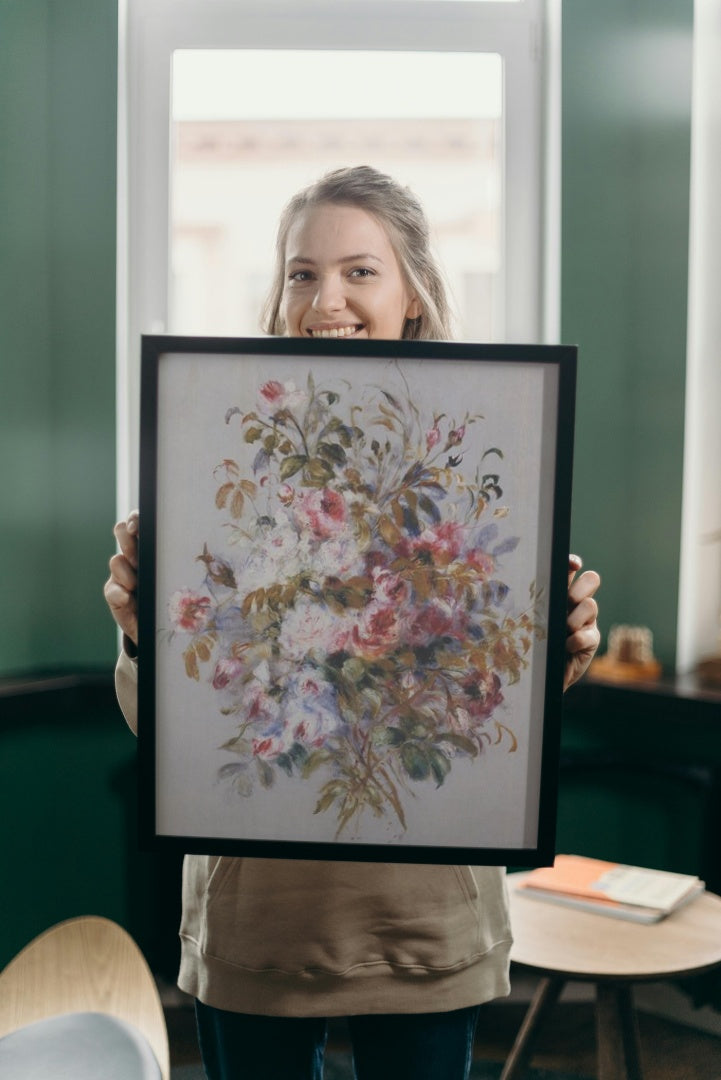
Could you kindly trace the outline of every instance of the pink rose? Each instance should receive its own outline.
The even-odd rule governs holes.
[[[337,536],[345,531],[347,523],[347,506],[342,495],[330,489],[326,488],[306,492],[296,499],[294,507],[295,518],[300,527],[311,531],[316,538],[321,539]]]
[[[466,561],[468,565],[478,572],[479,576],[483,579],[489,578],[493,573],[495,569],[495,559],[481,549],[477,548],[469,552],[466,556]]]
[[[292,409],[307,402],[307,394],[303,391],[296,389],[294,382],[290,381],[283,383],[277,380],[269,380],[260,388],[258,398],[258,408],[263,414],[273,416],[285,409]]]
[[[414,551],[428,551],[437,565],[447,565],[457,557],[462,549],[465,537],[463,526],[455,522],[444,522],[428,528],[412,544]]]
[[[227,658],[221,658],[216,665],[212,683],[214,689],[218,690],[226,688],[230,684],[238,678],[247,670],[246,666],[242,660],[235,657],[229,657]]]
[[[190,589],[184,589],[176,592],[170,597],[168,604],[168,611],[171,622],[174,628],[185,632],[194,633],[201,631],[207,626],[210,618],[210,609],[212,602],[210,597]]]
[[[410,585],[398,575],[390,571],[376,568],[372,572],[374,590],[373,595],[373,603],[382,606],[393,606],[398,608],[406,602],[410,595]]]
[[[487,672],[483,674],[475,673],[467,677],[462,684],[464,695],[464,707],[474,723],[478,724],[488,718],[499,704],[504,700],[499,676],[492,672]]]
[[[408,644],[419,645],[426,645],[442,637],[451,635],[454,621],[452,609],[447,604],[436,600],[425,605],[417,612],[409,629],[408,636]]]
[[[382,656],[393,649],[398,644],[400,631],[400,624],[397,613],[393,607],[379,607],[370,604],[364,611],[353,629],[350,643],[354,652],[358,655],[370,658]]]

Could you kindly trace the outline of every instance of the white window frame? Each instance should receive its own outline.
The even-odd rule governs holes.
[[[119,0],[117,351],[117,412],[118,512],[122,517],[137,501],[139,410],[139,349],[141,333],[164,333],[167,326],[169,261],[170,95],[172,54],[177,49],[334,49],[498,52],[504,59],[505,175],[504,226],[506,315],[504,340],[519,342],[558,340],[560,260],[560,0],[470,0],[178,0]]]

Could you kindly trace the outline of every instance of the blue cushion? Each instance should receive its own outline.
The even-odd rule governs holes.
[[[114,1017],[98,1013],[73,1013],[32,1023],[0,1039],[0,1076],[20,1080],[161,1080],[160,1068],[147,1040],[136,1028]]]

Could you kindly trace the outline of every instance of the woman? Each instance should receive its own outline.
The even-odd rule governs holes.
[[[510,933],[503,869],[495,867],[456,867],[244,859],[186,856],[183,885],[182,954],[179,986],[196,998],[200,1046],[210,1080],[238,1077],[260,1080],[321,1077],[327,1016],[347,1016],[349,1021],[358,1080],[461,1080],[468,1075],[479,1004],[508,993]],[[309,337],[442,339],[450,337],[449,313],[442,279],[430,253],[426,217],[413,194],[368,166],[335,171],[295,197],[284,211],[279,228],[275,280],[267,306],[265,328],[270,334]],[[112,558],[105,595],[126,642],[116,672],[119,699],[131,727],[135,724],[137,615],[135,602],[138,518],[135,513],[114,528],[121,552]],[[594,595],[600,580],[593,571],[576,576],[582,564],[574,555],[569,562],[566,688],[583,674],[599,643]]]

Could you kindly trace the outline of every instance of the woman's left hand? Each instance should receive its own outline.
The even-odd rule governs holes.
[[[582,560],[577,555],[570,555],[568,575],[568,605],[566,651],[567,655],[563,689],[566,690],[584,674],[591,662],[600,642],[600,633],[597,626],[598,605],[593,597],[601,583],[600,576],[594,571],[586,571],[576,578],[576,574],[582,569]]]

